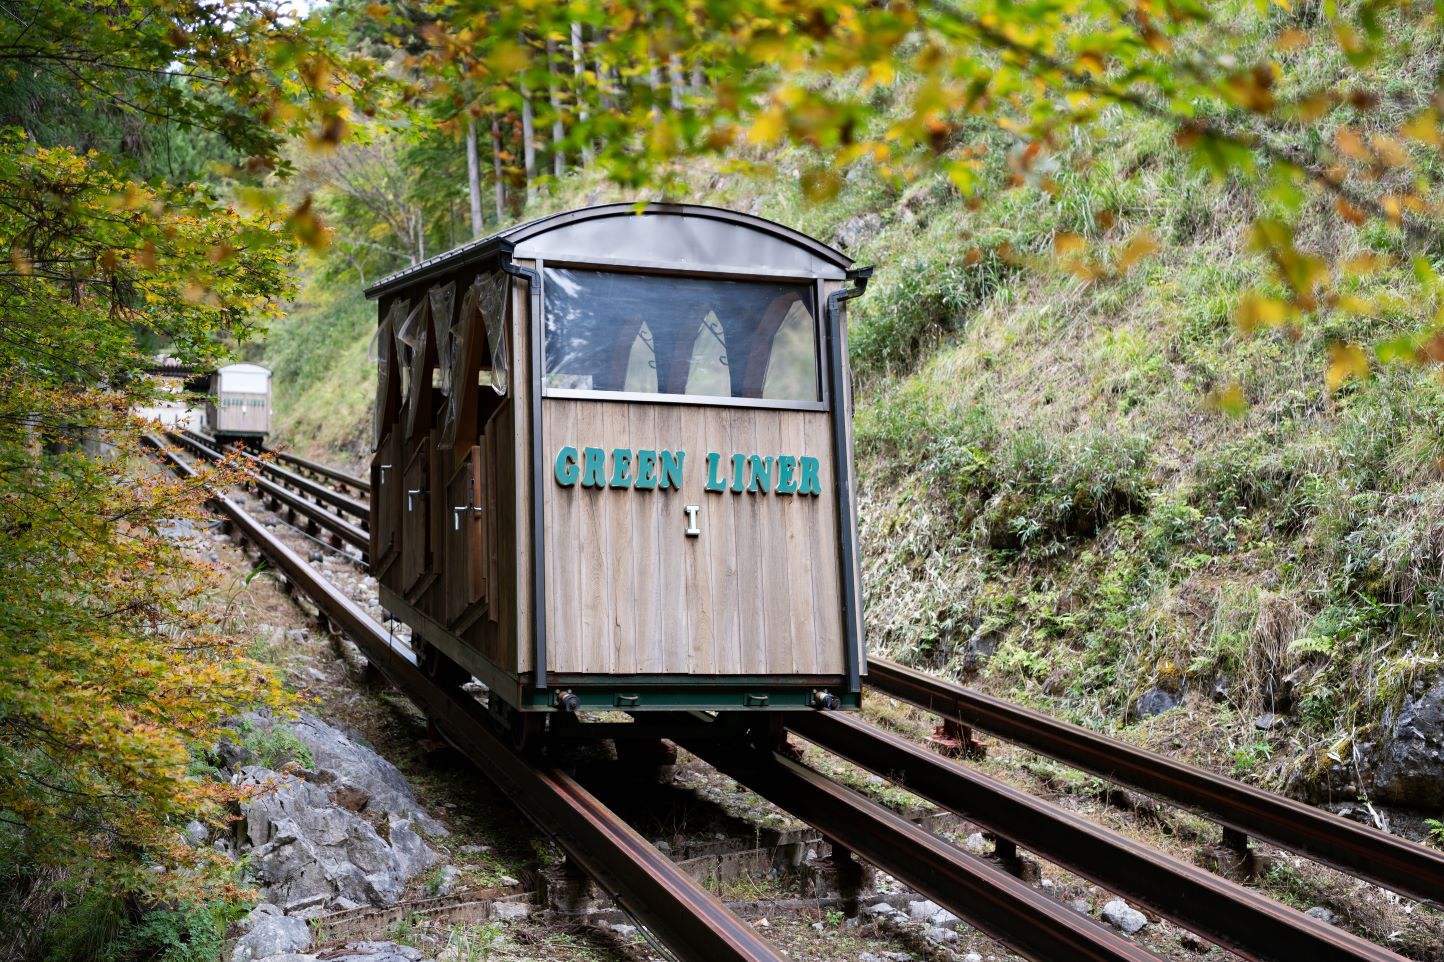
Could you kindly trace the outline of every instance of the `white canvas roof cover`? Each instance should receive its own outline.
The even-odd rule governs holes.
[[[800,232],[753,215],[700,205],[659,203],[615,203],[562,212],[508,228],[381,279],[366,291],[369,298],[428,281],[467,263],[479,263],[503,253],[514,257],[657,268],[843,280],[854,263],[847,255]]]
[[[270,370],[262,366],[248,363],[239,363],[219,368],[217,374],[219,382],[217,390],[224,393],[266,394],[269,390]]]

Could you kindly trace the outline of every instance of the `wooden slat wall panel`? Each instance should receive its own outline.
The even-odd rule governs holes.
[[[547,524],[547,546],[571,544],[580,559],[579,596],[581,606],[580,635],[575,639],[554,636],[549,623],[549,668],[559,671],[584,669],[569,667],[575,665],[588,665],[587,670],[605,672],[612,671],[611,638],[607,622],[609,606],[606,570],[608,563],[607,528],[603,503],[608,494],[605,490],[585,489],[579,486],[571,489],[579,504],[576,527],[566,533]],[[601,405],[576,405],[576,438],[595,438],[597,443],[605,443]],[[564,445],[564,437],[548,429],[545,433],[549,451]]]
[[[697,460],[684,489],[702,508],[700,515],[703,534],[696,540],[709,560],[711,584],[691,583],[687,585],[687,601],[709,592],[712,600],[713,632],[712,638],[692,637],[692,672],[737,674],[741,669],[741,624],[737,601],[738,587],[738,555],[732,495],[709,493],[698,489],[697,479],[706,484],[705,453],[714,451],[723,455],[720,477],[730,477],[727,455],[734,450],[731,410],[723,408],[699,411],[703,433],[697,436],[706,442],[678,445]]]
[[[549,598],[548,638],[562,637],[570,639],[582,638],[582,547],[575,539],[575,532],[579,530],[582,507],[580,498],[563,498],[549,504],[548,531],[554,526],[560,537],[549,538],[546,547],[548,554],[547,586]],[[557,437],[575,437],[577,432],[577,408],[571,406],[558,410],[555,420],[547,422],[547,430]],[[555,484],[554,479],[549,479],[546,484]]]
[[[548,474],[543,483],[546,533],[548,668],[554,672],[700,674],[838,674],[844,663],[829,413],[550,399],[544,402],[544,436],[549,466],[563,445],[600,447],[608,452],[607,477],[611,478],[613,448],[686,451],[682,491],[562,487]],[[810,455],[820,460],[822,496],[705,492],[708,451],[723,454],[722,471],[730,486],[732,453]],[[700,504],[698,539],[685,537],[685,504]]]
[[[467,546],[467,570],[469,585],[468,604],[484,603],[487,596],[487,536],[486,491],[484,485],[486,458],[484,448],[478,444],[471,449],[468,460],[467,487],[468,502],[472,507],[470,514],[473,525]]]
[[[633,517],[634,491],[607,488],[598,493],[605,531],[604,580],[607,605],[605,637],[610,638],[611,672],[622,674],[636,674],[637,646],[643,642],[637,637],[635,615],[637,596]],[[632,410],[616,405],[607,405],[602,409],[603,437],[619,448],[631,449]],[[608,479],[614,475],[614,466],[608,463]]]
[[[835,478],[830,457],[823,461],[820,481],[824,494],[816,499],[818,506],[826,511],[811,514],[807,520],[807,543],[811,545],[815,561],[812,567],[812,588],[817,601],[815,609],[818,671],[824,673],[840,673],[844,669],[844,644],[841,610],[841,585],[836,537]],[[804,446],[809,450],[831,450],[832,436],[830,424],[821,418],[804,421]],[[823,598],[831,598],[830,603],[822,604]]]
[[[442,556],[443,624],[452,625],[464,614],[467,607],[467,573],[466,530],[456,530],[459,516],[453,515],[452,507],[463,503],[468,487],[467,464],[463,461],[447,480],[445,488],[445,502],[440,508],[447,516],[442,528]],[[468,518],[463,521],[463,528],[468,528],[474,523]]]
[[[774,492],[764,496],[756,496],[751,503],[758,517],[759,551],[756,568],[761,581],[761,602],[759,609],[767,630],[769,648],[780,647],[787,656],[784,670],[796,671],[796,653],[799,640],[791,603],[791,585],[792,573],[787,562],[787,530],[784,523],[784,511],[797,497],[779,495]],[[755,450],[767,457],[773,457],[782,451],[782,418],[768,417],[757,421]],[[778,663],[778,656],[770,652],[767,661],[772,664]],[[774,467],[771,483],[775,486],[778,468]],[[813,644],[810,632],[805,640],[809,648]]]
[[[660,554],[661,539],[676,537],[676,524],[685,523],[685,505],[695,503],[703,509],[699,514],[699,523],[712,529],[706,510],[709,506],[705,498],[690,499],[696,495],[696,484],[691,484],[683,491],[655,492],[661,501],[658,528],[659,565],[662,575],[661,606],[664,636],[664,673],[700,672],[699,664],[711,664],[715,657],[717,623],[716,600],[712,592],[715,549],[686,549],[684,563],[680,566]],[[681,438],[703,438],[705,434],[704,409],[687,406],[677,414]],[[683,465],[684,477],[706,474],[705,451],[698,449],[687,453]],[[657,450],[666,448],[658,421]]]
[[[484,512],[475,511],[455,512],[456,507],[482,505],[479,474],[482,467],[481,448],[473,445],[454,470],[446,488],[446,502],[442,507],[445,513],[441,527],[445,547],[443,575],[445,604],[444,613],[446,625],[454,625],[459,621],[473,617],[471,608],[482,601],[485,595]]]
[[[371,472],[373,515],[370,553],[372,569],[387,587],[395,588],[395,576],[388,574],[396,556],[400,517],[399,494],[404,466],[398,463],[399,440],[396,432],[391,432],[382,441],[373,457]]]
[[[623,543],[631,557],[633,598],[631,611],[634,626],[635,654],[634,671],[646,674],[657,674],[664,670],[664,647],[660,617],[664,588],[659,554],[658,525],[662,520],[652,506],[637,503],[636,497],[627,499],[630,531]],[[632,409],[629,430],[635,448],[649,448],[656,437],[656,408],[651,405],[639,405]],[[631,474],[640,480],[640,469],[634,463]]]
[[[486,495],[486,531],[488,603],[489,619],[492,623],[498,622],[501,600],[505,593],[506,587],[500,579],[499,560],[501,553],[501,528],[500,512],[503,501],[498,492],[499,471],[501,442],[496,429],[489,425],[483,436],[483,443],[486,450],[486,473],[484,484]],[[493,425],[500,418],[493,417]]]
[[[775,636],[779,626],[767,623],[763,611],[765,599],[763,586],[768,565],[762,545],[769,533],[762,530],[765,519],[765,496],[749,494],[729,495],[713,496],[713,500],[725,500],[731,511],[736,540],[736,605],[739,617],[739,663],[729,662],[726,671],[730,673],[760,674],[769,670],[769,639]],[[736,452],[749,453],[758,451],[757,423],[776,417],[771,411],[765,414],[733,408],[729,412],[732,430],[732,447],[718,453]]]

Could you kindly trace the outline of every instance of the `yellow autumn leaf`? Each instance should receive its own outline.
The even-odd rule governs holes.
[[[1408,139],[1430,146],[1444,146],[1444,136],[1439,129],[1439,114],[1433,110],[1426,110],[1405,122],[1400,128],[1400,134]]]
[[[1132,269],[1137,263],[1150,256],[1159,249],[1159,243],[1152,233],[1146,230],[1140,230],[1131,237],[1122,247],[1117,257],[1117,267],[1120,272],[1126,272]]]
[[[1339,262],[1339,268],[1346,276],[1363,276],[1374,273],[1391,265],[1393,260],[1389,256],[1370,252],[1366,252],[1351,256]]]
[[[1263,327],[1277,327],[1286,322],[1292,314],[1291,308],[1285,302],[1263,295],[1256,291],[1248,291],[1244,296],[1235,314],[1235,324],[1246,333],[1251,333]]]
[[[1304,31],[1297,28],[1289,28],[1284,31],[1275,42],[1274,49],[1279,52],[1290,52],[1308,45],[1310,41],[1309,35]]]
[[[1372,301],[1352,294],[1341,294],[1337,301],[1337,309],[1358,316],[1369,316],[1375,313],[1376,307]]]
[[[1326,386],[1331,392],[1336,390],[1347,381],[1354,378],[1363,379],[1369,376],[1370,371],[1368,358],[1363,350],[1356,344],[1348,342],[1336,342],[1328,347],[1328,363],[1325,375]]]
[[[1409,159],[1404,145],[1397,140],[1384,134],[1375,134],[1371,139],[1370,143],[1374,153],[1381,163],[1391,167],[1402,167],[1408,165]]]
[[[864,90],[876,86],[885,86],[893,83],[895,76],[895,71],[891,63],[887,61],[877,61],[870,66],[863,84]]]
[[[1083,236],[1074,232],[1058,231],[1054,237],[1054,252],[1057,257],[1064,257],[1081,254],[1086,250],[1087,242]]]
[[[1337,130],[1335,136],[1335,143],[1340,153],[1357,161],[1367,163],[1372,162],[1373,158],[1362,138],[1353,130],[1346,126],[1340,126]]]
[[[748,142],[759,145],[770,145],[775,143],[780,139],[787,123],[782,108],[774,106],[768,110],[762,112],[752,124],[748,132]]]
[[[1210,392],[1205,398],[1205,405],[1208,409],[1219,411],[1232,417],[1239,417],[1247,412],[1249,404],[1241,386],[1236,381]]]

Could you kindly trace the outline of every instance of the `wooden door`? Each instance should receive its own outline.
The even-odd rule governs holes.
[[[408,462],[402,477],[403,486],[399,493],[401,512],[401,590],[409,595],[416,591],[430,568],[431,547],[429,513],[431,509],[429,492],[430,450],[429,440],[422,440]]]
[[[388,577],[389,571],[396,559],[398,544],[402,486],[402,466],[398,462],[399,439],[393,431],[383,439],[372,459],[371,469],[372,511],[370,538],[370,554],[372,570],[383,584],[393,588],[394,576]]]
[[[448,624],[473,620],[468,617],[474,606],[485,603],[487,596],[486,562],[488,521],[483,480],[485,473],[485,461],[482,446],[473,446],[460,461],[447,484],[447,510],[450,514],[445,529],[446,620]]]

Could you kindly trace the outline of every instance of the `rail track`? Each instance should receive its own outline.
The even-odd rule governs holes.
[[[1421,901],[1437,901],[1444,897],[1444,854],[1287,798],[1170,759],[1045,715],[881,659],[869,659],[868,684],[882,693],[960,723],[971,726],[1093,774],[1192,811],[1216,822],[1240,836],[1251,836]]]
[[[853,851],[1024,956],[1037,959],[1157,960],[1156,954],[1038,891],[1009,872],[1019,845],[1248,960],[1400,960],[1396,953],[1104,828],[850,716],[817,712],[787,722],[796,735],[983,827],[998,840],[992,859],[973,855],[798,761],[787,750],[745,749],[710,734],[715,725],[705,716],[672,716],[677,740],[700,758],[824,834],[842,861]],[[684,958],[776,958],[775,953],[743,922],[673,869],[670,862],[562,773],[522,761],[496,736],[476,699],[437,687],[416,670],[413,655],[232,501],[218,492],[215,506],[379,666],[436,724],[445,736],[498,782],[581,866]],[[1427,900],[1444,891],[1444,856],[1407,841],[876,658],[869,662],[868,685],[893,697],[1213,819],[1230,832],[1264,840],[1411,897]],[[260,492],[313,518],[312,511],[345,520],[287,491],[305,510],[270,489],[285,490],[256,475]],[[205,457],[218,455],[196,436],[175,439]],[[667,909],[645,911],[647,901]],[[170,453],[179,470],[191,469]]]
[[[392,641],[387,631],[351,600],[317,574],[307,563],[232,499],[215,491],[209,501],[242,540],[252,543],[299,590],[314,602],[326,620],[358,645],[371,663],[425,712],[441,734],[518,803],[518,807],[559,844],[576,865],[592,877],[682,958],[779,962],[784,958],[746,923],[686,875],[565,772],[531,764],[516,755],[492,729],[483,706],[467,694],[438,687],[417,670],[413,653]],[[196,470],[169,449],[160,437],[147,439],[182,474],[194,476]]]
[[[321,483],[309,479],[249,452],[241,451],[242,455],[256,465],[255,473],[266,476],[281,485],[311,497],[316,502],[327,506],[336,513],[358,519],[363,531],[369,523],[369,506],[367,501],[350,496]],[[197,444],[209,447],[214,451],[216,447],[215,439],[189,430],[180,430],[171,434],[187,445]]]
[[[326,509],[319,500],[308,500],[301,494],[268,479],[261,469],[247,471],[255,490],[274,508],[284,505],[288,513],[290,522],[295,524],[295,515],[299,514],[306,519],[305,531],[312,536],[323,530],[330,536],[333,548],[345,544],[359,550],[363,564],[368,563],[370,547],[369,534],[365,529],[348,521],[339,514]],[[168,438],[210,461],[220,460],[221,453],[214,445],[214,440],[192,432],[167,432]],[[266,461],[256,461],[262,468],[271,466]]]
[[[334,482],[339,485],[343,494],[350,488],[369,496],[371,490],[369,481],[327,465],[283,451],[275,451],[274,455],[276,459],[317,478]]]

